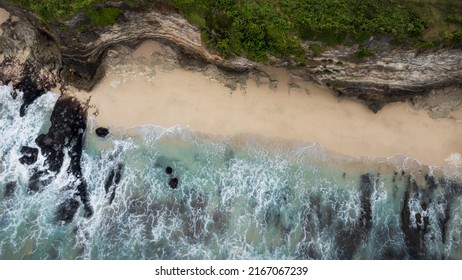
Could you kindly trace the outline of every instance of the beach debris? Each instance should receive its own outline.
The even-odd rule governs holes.
[[[99,137],[104,138],[110,133],[108,128],[100,127],[98,127],[95,131],[96,135]]]

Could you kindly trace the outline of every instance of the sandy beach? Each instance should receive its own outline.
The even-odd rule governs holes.
[[[91,93],[80,92],[75,94],[83,98],[91,97],[91,105],[90,116],[95,118],[96,125],[119,129],[123,129],[146,124],[151,124],[167,127],[178,125],[214,135],[254,134],[270,138],[304,141],[308,143],[317,142],[329,150],[356,157],[389,157],[400,153],[408,155],[425,164],[436,165],[446,165],[450,156],[457,161],[457,154],[462,154],[462,107],[452,114],[452,118],[438,119],[431,119],[425,111],[417,111],[405,103],[390,104],[375,115],[363,105],[351,100],[340,100],[333,96],[328,89],[290,77],[286,70],[268,67],[263,70],[279,83],[274,91],[268,84],[257,85],[254,79],[248,79],[246,86],[233,91],[202,73],[178,68],[165,71],[156,70],[154,75],[143,67],[141,74],[128,67],[125,73],[118,64],[119,71],[112,71],[110,66],[107,75]],[[155,58],[160,49],[156,42],[146,42],[133,53],[131,59],[141,61]]]
[[[10,15],[6,10],[0,8],[0,25],[6,21],[7,21]],[[0,36],[4,35],[3,34],[3,30],[1,28],[0,30]]]
[[[8,12],[5,10],[1,8],[0,9],[0,24],[1,24],[7,20],[8,20],[9,16],[10,16],[9,12]]]

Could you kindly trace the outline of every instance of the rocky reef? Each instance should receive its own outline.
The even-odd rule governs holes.
[[[25,10],[0,2],[0,7],[11,13],[10,18],[0,26],[4,33],[0,42],[1,67],[0,80],[4,83],[13,82],[14,87],[19,85],[26,72],[37,84],[38,89],[49,89],[58,82],[71,85],[79,89],[90,90],[105,75],[104,62],[108,50],[119,45],[134,47],[143,41],[149,39],[156,40],[170,46],[178,53],[182,66],[204,67],[208,65],[215,65],[224,75],[231,76],[247,77],[249,72],[261,73],[257,69],[262,65],[240,57],[225,60],[202,45],[199,29],[189,23],[172,8],[157,6],[148,11],[133,10],[123,6],[119,6],[121,13],[117,16],[115,24],[102,27],[93,26],[88,16],[82,13],[65,22],[45,25],[33,14]],[[291,75],[331,87],[337,96],[356,99],[366,104],[375,113],[388,103],[400,101],[410,101],[418,108],[427,108],[432,117],[444,117],[462,103],[462,48],[419,51],[394,46],[388,41],[382,38],[371,38],[368,43],[368,48],[374,50],[374,57],[356,58],[358,46],[343,46],[329,47],[321,54],[313,54],[308,47],[312,42],[303,42],[309,62],[294,67],[294,62],[274,58],[269,60],[273,65],[287,67]],[[33,73],[25,71],[25,69],[34,69]]]

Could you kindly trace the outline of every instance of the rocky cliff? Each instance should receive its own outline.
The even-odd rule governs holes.
[[[184,65],[192,65],[201,67],[212,64],[228,75],[245,76],[260,65],[242,58],[223,59],[203,46],[199,29],[189,23],[172,9],[157,7],[149,11],[137,11],[122,7],[114,25],[103,27],[93,27],[89,18],[83,13],[65,22],[45,25],[34,15],[27,11],[0,2],[0,7],[11,13],[10,19],[1,25],[3,32],[0,48],[2,55],[0,78],[4,83],[11,81],[15,84],[20,83],[25,70],[33,72],[39,88],[48,89],[57,82],[69,84],[81,89],[90,90],[104,74],[104,59],[108,50],[117,45],[127,45],[133,47],[147,39],[154,39],[169,45],[178,52]],[[370,39],[369,44],[376,54],[372,57],[361,59],[355,58],[356,46],[350,47],[341,46],[328,48],[322,54],[314,55],[308,48],[309,42],[304,42],[307,52],[308,62],[305,66],[290,67],[291,61],[272,60],[277,66],[287,66],[293,75],[331,87],[338,96],[353,98],[362,101],[375,113],[390,102],[411,100],[418,108],[428,108],[434,117],[445,116],[462,102],[462,49],[446,49],[421,52],[392,46],[380,39]],[[437,102],[428,102],[427,95]]]

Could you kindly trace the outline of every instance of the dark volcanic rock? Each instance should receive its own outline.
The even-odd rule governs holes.
[[[23,92],[23,103],[20,108],[20,116],[22,117],[26,114],[26,110],[30,104],[32,104],[37,98],[46,93],[46,90],[42,89],[39,89],[37,85],[32,79],[30,75],[25,75],[22,80],[16,87],[16,89]]]
[[[407,190],[404,194],[403,202],[403,206],[401,212],[401,229],[404,235],[404,239],[406,246],[408,250],[408,253],[411,259],[422,259],[424,256],[424,251],[423,235],[425,234],[420,227],[414,228],[411,223],[411,212],[409,208],[410,193]]]
[[[177,188],[178,184],[178,179],[176,178],[172,178],[170,179],[168,185],[169,183],[170,188],[175,189]]]
[[[439,222],[439,226],[441,231],[442,241],[443,244],[446,244],[447,234],[447,226],[450,219],[450,210],[449,205],[446,205],[444,213],[444,218],[440,219]]]
[[[109,200],[109,204],[113,204],[112,203],[115,197],[116,189],[118,185],[120,182],[124,165],[120,162],[115,168],[111,169],[111,170],[108,176],[105,181],[105,185],[104,186],[107,197],[108,196]]]
[[[40,148],[42,153],[46,158],[45,165],[48,165],[48,170],[52,172],[59,172],[63,163],[65,149],[70,157],[70,164],[66,172],[71,176],[74,176],[75,180],[63,189],[67,191],[69,197],[58,207],[56,219],[67,223],[72,219],[78,209],[79,201],[84,205],[85,216],[90,217],[93,212],[87,191],[87,184],[82,176],[80,163],[83,146],[83,138],[86,127],[86,122],[87,107],[74,98],[64,94],[57,100],[50,119],[51,125],[47,133],[39,135],[35,141]],[[40,182],[40,174],[37,174],[38,179],[32,180],[33,184],[29,183],[29,190],[34,191],[39,189],[36,184]]]
[[[7,199],[12,198],[17,187],[17,182],[13,181],[12,182],[8,182],[5,186],[4,197]]]
[[[337,230],[336,241],[338,245],[339,257],[341,259],[352,259],[359,246],[366,240],[372,227],[372,212],[371,197],[374,185],[370,174],[363,174],[360,178],[360,184],[359,188],[361,205],[361,215],[358,223],[348,228],[338,228]]]
[[[20,151],[23,155],[19,160],[21,164],[25,164],[30,165],[36,162],[37,161],[38,151],[38,150],[39,149],[26,146],[22,146]]]
[[[109,129],[102,127],[98,127],[95,131],[96,135],[102,138],[106,137],[109,133]]]
[[[431,175],[427,174],[426,176],[426,180],[427,186],[429,190],[435,190],[437,187],[437,182],[436,184],[435,179],[433,175]]]
[[[362,225],[365,229],[370,230],[372,226],[372,212],[371,197],[373,189],[373,182],[372,182],[369,174],[363,174],[362,176],[361,174],[360,184],[361,216],[360,221]]]
[[[83,135],[86,128],[86,118],[87,108],[83,107],[77,99],[66,95],[62,95],[55,104],[50,120],[51,122],[51,126],[46,134],[42,134],[37,137],[35,141],[40,148],[43,155],[47,158],[45,163],[49,165],[49,171],[59,172],[63,162],[64,154],[64,148],[68,148],[71,159],[71,169],[78,173],[80,164],[80,158],[82,146]]]
[[[54,178],[48,171],[44,170],[38,170],[40,171],[35,171],[33,175],[31,176],[29,180],[28,189],[29,193],[35,193],[43,190],[43,188],[50,184]]]
[[[80,205],[77,199],[73,198],[68,198],[63,202],[59,205],[57,209],[56,220],[61,222],[64,223],[68,223],[72,221],[74,217],[74,216],[78,209]]]
[[[170,175],[174,172],[173,171],[172,167],[168,166],[168,168],[167,166],[165,170],[166,174]]]

